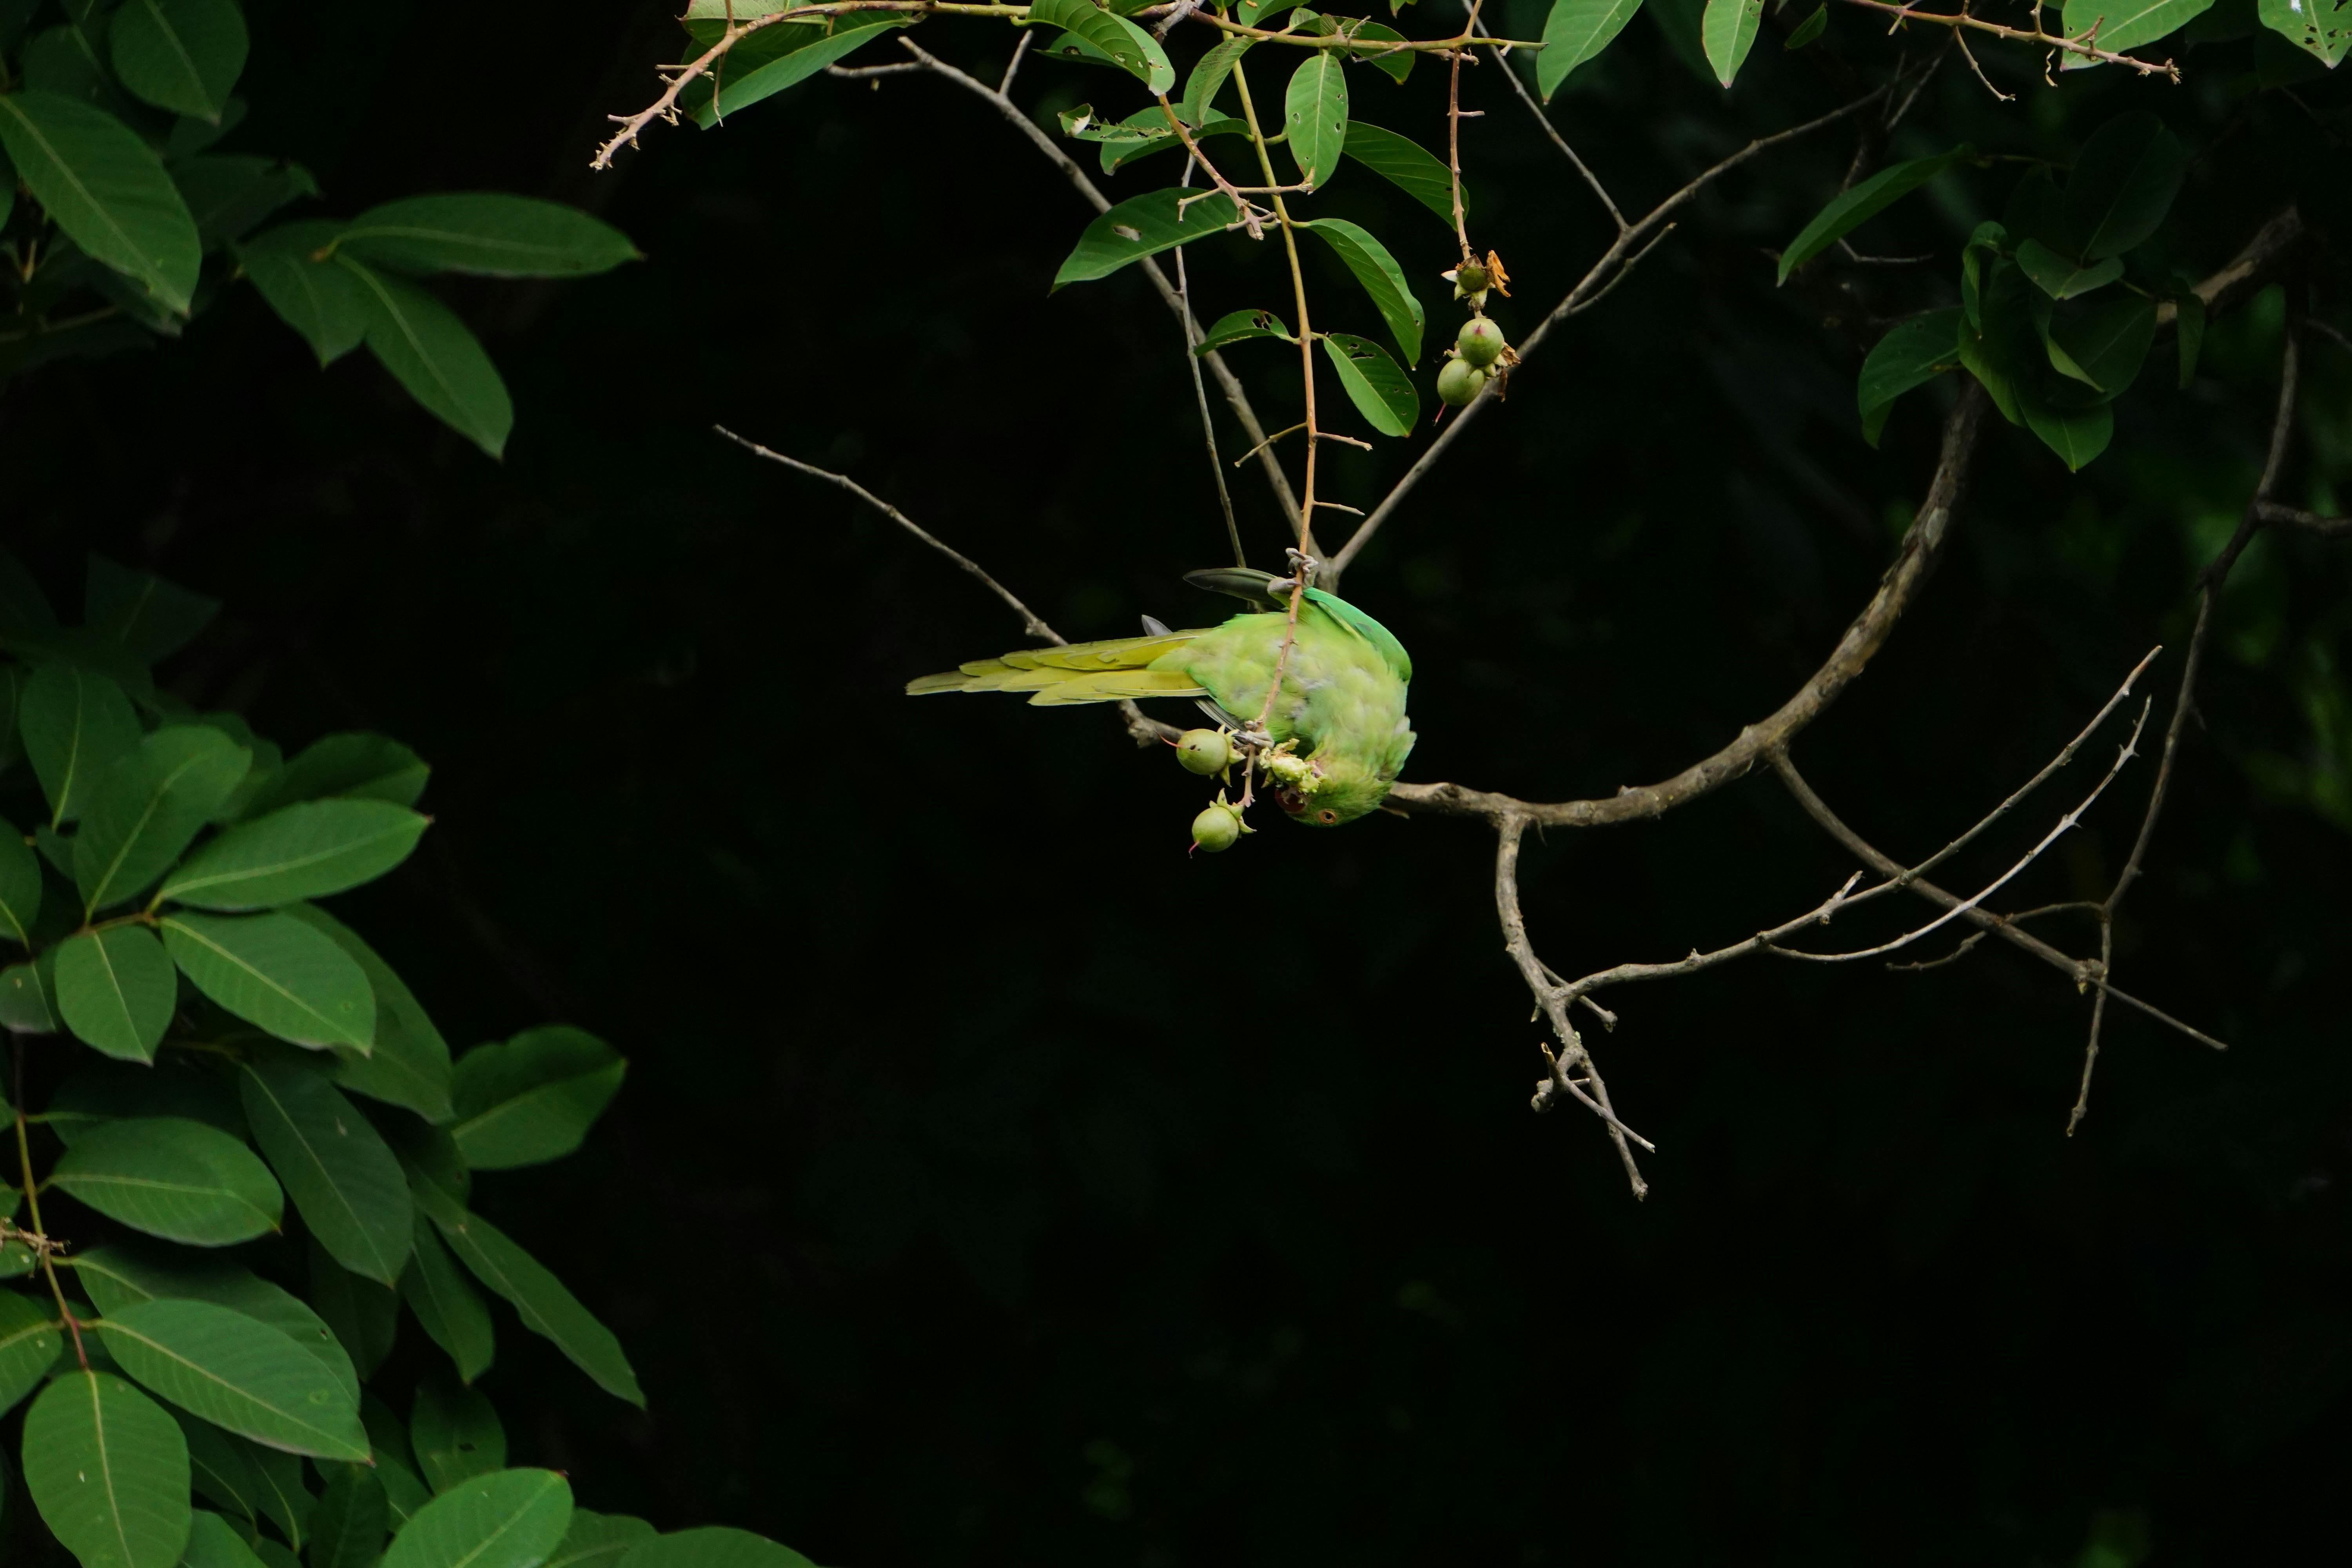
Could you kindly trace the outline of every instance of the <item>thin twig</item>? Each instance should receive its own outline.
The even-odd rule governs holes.
[[[1098,214],[1113,205],[1084,170],[1045,132],[1003,93],[992,89],[967,73],[931,56],[902,35],[899,43],[937,74],[988,102],[1050,160]],[[1304,515],[1297,498],[1277,459],[1265,447],[1266,435],[1243,386],[1221,354],[1213,350],[1201,356],[1253,446],[1286,521],[1297,531]],[[1155,258],[1147,258],[1138,265],[1181,321],[1186,315],[1186,304]],[[1310,534],[1309,553],[1320,553]]]
[[[1618,206],[1603,184],[1569,142],[1517,75],[1504,60],[1505,49],[1489,45],[1489,48],[1518,98],[1551,142],[1570,162],[1609,214],[1621,236],[1630,226]],[[1484,25],[1474,19],[1471,28],[1485,37]]]
[[[2040,27],[2038,7],[2036,26],[2031,32],[1987,21],[1969,14],[1965,6],[1957,14],[1920,10],[1909,5],[1890,3],[1886,0],[1841,0],[1845,3],[1895,16],[1897,25],[1911,21],[1979,32],[2010,40],[2026,43],[2089,59],[2123,66],[2146,76],[2164,76],[2177,84],[2180,79],[2179,68],[2171,61],[2151,62],[2126,54],[2098,48],[2095,44],[2096,23],[2079,37],[2049,34]]]
[[[1191,307],[1183,246],[1173,249],[1178,295],[1182,307],[1179,321],[1184,336],[1188,371],[1194,388],[1211,470],[1235,564],[1245,567],[1247,563],[1224,473],[1197,353],[1202,335]],[[1189,183],[1192,166],[1188,165],[1184,180]]]
[[[773,450],[714,424],[714,431],[757,456],[835,485],[858,498],[981,582],[1017,615],[1028,635],[1059,646],[1068,641],[971,558],[929,533],[898,510],[843,474],[823,468]],[[1146,716],[1132,700],[1121,699],[1118,705],[1130,736],[1139,744],[1177,736],[1180,729]]]
[[[1609,247],[1547,316],[1513,348],[1523,363],[1556,326],[1594,303],[1619,274],[1637,263],[1672,215],[1718,179],[1761,153],[1844,119],[1883,98],[1889,89],[1882,86],[1841,108],[1811,121],[1752,142],[1704,172],[1657,204],[1637,222],[1623,226]],[[1482,395],[1459,411],[1328,563],[1323,578],[1327,586],[1336,586],[1338,579],[1423,477],[1441,459],[1477,412],[1492,399]]]

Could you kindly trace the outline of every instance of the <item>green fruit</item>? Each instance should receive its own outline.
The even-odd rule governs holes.
[[[1460,358],[1473,367],[1483,369],[1494,363],[1507,345],[1500,330],[1492,321],[1482,317],[1475,317],[1465,323],[1456,341]]]
[[[1456,407],[1466,405],[1477,395],[1487,379],[1486,371],[1473,364],[1466,358],[1454,358],[1444,363],[1436,379],[1436,394],[1441,403]]]
[[[1195,847],[1212,853],[1221,852],[1230,847],[1239,837],[1242,828],[1240,817],[1233,808],[1223,804],[1213,804],[1202,811],[1192,822],[1192,830]]]
[[[1209,729],[1195,729],[1184,732],[1175,742],[1177,757],[1183,767],[1192,773],[1205,775],[1222,772],[1230,764],[1232,753],[1230,745],[1223,731]]]

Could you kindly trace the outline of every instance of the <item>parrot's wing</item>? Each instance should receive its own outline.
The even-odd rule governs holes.
[[[1306,591],[1307,599],[1328,613],[1338,623],[1371,644],[1398,680],[1410,684],[1412,674],[1412,659],[1399,639],[1381,624],[1363,611],[1326,591],[1310,587]]]
[[[1147,686],[1160,677],[1144,668],[1159,657],[1185,647],[1202,633],[1196,629],[1151,636],[1015,650],[994,658],[968,661],[955,671],[923,677],[908,683],[908,695],[922,695],[946,691],[1040,691],[1091,675],[1152,676]],[[1073,696],[1057,700],[1078,701],[1107,700],[1128,695],[1193,695],[1201,690],[1186,679],[1183,691],[1108,691],[1097,697]]]
[[[1180,671],[1132,669],[1074,676],[1040,689],[1031,699],[1032,705],[1049,706],[1079,704],[1130,699],[1202,697],[1207,690]]]

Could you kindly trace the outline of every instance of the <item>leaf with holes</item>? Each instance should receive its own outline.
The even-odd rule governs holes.
[[[2352,0],[2258,0],[2257,14],[2261,24],[2333,68],[2352,51]]]
[[[1392,437],[1408,436],[1418,418],[1419,396],[1406,373],[1377,343],[1350,334],[1328,333],[1321,336],[1324,348],[1352,403],[1377,432]]]
[[[1295,345],[1297,340],[1281,320],[1267,310],[1239,310],[1221,318],[1209,329],[1195,351],[1196,354],[1205,354],[1236,342],[1262,337],[1272,337]]]
[[[376,1004],[365,975],[355,962],[322,932],[281,913],[227,916],[174,910],[158,921],[172,958],[201,992],[226,1009],[284,1040],[312,1047],[346,1046],[363,1052],[372,1047]]]
[[[1116,64],[1144,82],[1150,92],[1163,96],[1174,87],[1176,75],[1162,47],[1150,35],[1124,17],[1097,8],[1090,0],[1038,0],[1029,8],[1029,24],[1058,27],[1092,46]]]
[[[1286,90],[1285,119],[1287,143],[1304,183],[1311,189],[1325,184],[1335,172],[1347,137],[1349,103],[1342,58],[1336,49],[1316,49],[1294,70]]]

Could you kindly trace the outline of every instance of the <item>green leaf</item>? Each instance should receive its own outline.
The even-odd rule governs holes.
[[[800,83],[877,38],[881,33],[909,25],[918,18],[908,16],[839,29],[828,36],[818,36],[784,54],[740,75],[724,77],[715,107],[707,103],[691,116],[706,130],[722,121],[724,117]]]
[[[1052,288],[1056,290],[1071,283],[1097,279],[1144,258],[1236,226],[1231,201],[1221,195],[1171,187],[1119,202],[1092,221],[1057,272]],[[1188,196],[1195,198],[1179,213],[1179,205]]]
[[[501,379],[479,342],[458,317],[432,295],[406,280],[380,273],[340,251],[334,259],[358,280],[368,310],[367,346],[421,405],[496,459],[500,457],[512,424],[512,405]]]
[[[187,590],[150,573],[135,572],[95,552],[88,557],[85,593],[85,626],[91,631],[120,642],[140,661],[152,664],[185,646],[215,619],[221,607],[220,601]]]
[[[435,1498],[403,1528],[382,1560],[382,1568],[536,1568],[555,1552],[568,1530],[572,1510],[571,1489],[562,1477],[548,1470],[512,1469],[473,1478]]]
[[[374,1568],[383,1552],[390,1522],[385,1488],[368,1468],[356,1464],[340,1469],[330,1481],[313,1518],[309,1562],[311,1568]]]
[[[492,193],[459,193],[411,197],[377,205],[352,219],[341,237],[340,248],[374,265],[408,272],[455,272],[497,277],[581,276],[603,272],[642,256],[619,230],[573,207],[545,200]]]
[[[1392,437],[1408,436],[1418,418],[1419,396],[1406,373],[1374,342],[1349,334],[1327,332],[1320,337],[1326,352],[1352,403],[1377,432]]]
[[[202,1419],[264,1446],[321,1458],[365,1461],[371,1450],[358,1415],[356,1399],[315,1355],[278,1331],[228,1307],[197,1300],[155,1299],[105,1316],[98,1324],[110,1352],[126,1373],[152,1391]]]
[[[1350,18],[1323,18],[1337,24],[1333,31],[1357,42],[1347,51],[1349,57],[1386,74],[1400,84],[1407,80],[1421,54],[1416,51],[1397,49],[1393,46],[1406,41],[1405,36],[1393,28],[1379,23]]]
[[[169,1026],[176,1005],[177,988],[170,960],[152,933],[141,926],[124,925],[78,934],[58,947],[54,980],[58,1011],[72,1033],[106,1055],[125,1060],[149,1062]]]
[[[67,664],[47,664],[32,671],[20,701],[20,721],[25,747],[33,768],[52,807],[51,827],[58,827],[79,816],[86,806],[95,778],[108,763],[137,744],[142,734],[139,722],[121,686],[106,677]]]
[[[231,1524],[217,1514],[199,1510],[193,1514],[192,1530],[182,1563],[184,1568],[263,1568],[262,1560]]]
[[[620,1559],[616,1568],[816,1568],[803,1554],[747,1531],[725,1527],[706,1527],[669,1533],[636,1545]]]
[[[1896,325],[1875,345],[1864,362],[1857,384],[1858,409],[1869,444],[1874,447],[1887,411],[1901,395],[1960,364],[1958,337],[1964,321],[1961,310],[1955,309],[1934,311]]]
[[[304,1064],[264,1059],[247,1063],[239,1071],[241,1094],[255,1137],[313,1236],[338,1262],[354,1273],[386,1285],[396,1284],[409,1255],[414,1208],[399,1162],[373,1126],[331,1083]]]
[[[15,1292],[0,1292],[0,1413],[12,1408],[39,1384],[63,1352],[63,1329],[54,1312]]]
[[[2178,330],[2179,387],[2186,391],[2193,381],[2207,322],[2207,308],[2201,297],[2191,291],[2185,291],[2175,300]]]
[[[1150,34],[1123,17],[1097,8],[1089,0],[1039,0],[1029,8],[1029,24],[1059,27],[1089,44],[1142,81],[1152,94],[1164,95],[1173,88],[1176,75],[1162,47]]]
[[[502,1469],[506,1465],[507,1438],[493,1405],[479,1391],[449,1386],[444,1379],[429,1378],[419,1384],[412,1412],[412,1446],[425,1479],[436,1493],[446,1491],[472,1479]]]
[[[205,250],[208,253],[237,239],[294,201],[320,195],[316,181],[301,164],[254,153],[191,157],[170,164],[172,175],[196,224]]]
[[[2067,37],[2081,37],[2095,24],[2095,47],[2117,53],[2166,37],[2210,8],[2215,0],[2065,0],[2062,26]],[[2062,58],[2061,69],[2078,68],[2101,63],[2079,56],[2068,55]]]
[[[1791,31],[1783,45],[1784,51],[1791,52],[1804,47],[1818,39],[1826,30],[1828,13],[1826,0],[1822,1],[1806,19]]]
[[[80,1134],[57,1163],[49,1182],[92,1208],[149,1235],[201,1247],[226,1246],[275,1231],[282,1219],[283,1195],[266,1165],[241,1142],[215,1128],[182,1118],[152,1118],[117,1121]]]
[[[247,773],[252,755],[219,730],[206,725],[175,725],[158,730],[111,763],[94,781],[83,825],[74,843],[75,879],[85,899],[85,917],[137,896],[167,871]]]
[[[461,1382],[470,1384],[493,1363],[496,1338],[488,1308],[431,1226],[422,1215],[416,1217],[413,1256],[400,1280],[401,1292],[427,1334],[452,1359]]]
[[[345,1270],[313,1237],[309,1238],[310,1300],[361,1376],[372,1376],[393,1349],[397,1334],[399,1299],[394,1290]]]
[[[491,1225],[472,1214],[427,1178],[414,1174],[410,1186],[419,1204],[465,1264],[485,1286],[516,1308],[525,1327],[547,1339],[607,1392],[642,1408],[645,1398],[618,1341],[548,1270]]]
[[[502,1169],[545,1163],[572,1152],[619,1088],[627,1066],[607,1043],[583,1031],[560,1025],[526,1031],[505,1043],[478,1046],[456,1062],[452,1096],[457,1119],[449,1130],[469,1170]]]
[[[374,879],[405,860],[430,820],[406,807],[375,800],[331,799],[294,804],[222,834],[173,870],[157,894],[158,899],[215,910],[251,910],[331,895]],[[84,841],[100,820],[94,814]]]
[[[115,73],[129,91],[160,107],[217,124],[247,58],[248,39],[243,15],[233,0],[124,0],[111,20],[110,38]]]
[[[302,1481],[300,1457],[256,1445],[182,1411],[173,1411],[190,1457],[193,1486],[200,1495],[253,1523],[266,1519],[276,1524],[288,1540],[299,1543],[305,1539],[313,1502]]]
[[[27,963],[11,963],[0,972],[0,1026],[18,1035],[56,1035],[67,1026],[57,1018],[57,950],[52,949]]]
[[[1297,340],[1280,319],[1270,312],[1262,310],[1239,310],[1221,318],[1209,329],[1195,350],[1196,354],[1206,354],[1234,342],[1260,337],[1272,337],[1295,344]],[[26,854],[30,860],[31,852],[28,848]]]
[[[2054,368],[2062,353],[2074,368],[2078,378],[2101,392],[2107,402],[2123,394],[2137,377],[2154,338],[2157,308],[2152,300],[2135,294],[2120,293],[2053,311],[2042,331]]]
[[[2113,420],[2111,405],[2102,403],[2083,410],[2062,409],[2029,394],[2020,398],[2026,426],[2075,473],[2102,453],[2112,438]]]
[[[2103,287],[2123,275],[2124,262],[2116,256],[2095,264],[2074,262],[2035,239],[2028,238],[2021,242],[2014,259],[2026,275],[2043,293],[2054,300],[2066,300]]]
[[[1233,72],[1234,66],[1255,40],[1245,36],[1234,35],[1227,37],[1205,52],[1188,75],[1177,108],[1188,124],[1198,124],[1212,111],[1213,101]]]
[[[1448,166],[1406,136],[1358,120],[1349,120],[1342,150],[1344,155],[1358,161],[1423,204],[1450,229],[1453,222],[1452,177]],[[1465,211],[1468,210],[1468,192],[1465,188]]]
[[[356,935],[323,911],[307,904],[294,904],[281,911],[326,934],[361,966],[375,996],[377,1009],[373,1049],[364,1055],[338,1047],[334,1082],[349,1090],[414,1110],[430,1123],[446,1121],[454,1113],[449,1095],[452,1072],[449,1048],[426,1013],[397,974]]]
[[[2257,14],[2263,25],[2333,68],[2352,48],[2352,0],[2258,0]]]
[[[178,1426],[165,1411],[131,1384],[107,1373],[78,1371],[59,1376],[36,1400],[26,1418],[22,1455],[25,1483],[43,1521],[84,1568],[175,1568],[192,1530],[189,1454]]]
[[[630,1516],[601,1514],[575,1508],[566,1536],[543,1568],[616,1568],[620,1558],[635,1544],[654,1539],[656,1532],[650,1522]]]
[[[33,932],[42,902],[43,880],[38,859],[25,836],[5,819],[0,819],[0,936],[29,950],[34,944]]]
[[[1601,55],[1640,9],[1641,0],[1557,0],[1546,20],[1542,38],[1545,47],[1536,56],[1538,87],[1547,102],[1578,67]]]
[[[1311,50],[1291,76],[1286,91],[1285,109],[1286,142],[1305,184],[1311,189],[1323,185],[1335,174],[1348,133],[1349,97],[1342,59],[1335,49]]]
[[[2063,248],[2093,263],[2121,255],[2145,241],[2162,222],[2176,195],[2189,162],[2187,150],[2153,113],[2136,110],[2105,122],[2084,144],[2069,176],[2063,198],[2066,226],[2075,243]]]
[[[268,794],[256,800],[256,808],[272,808],[295,802],[332,797],[380,800],[412,806],[425,789],[431,769],[408,746],[370,731],[331,733],[305,748],[288,763]]]
[[[344,1045],[364,1053],[372,1047],[375,1004],[364,973],[338,945],[315,929],[279,912],[234,917],[173,910],[158,921],[170,955],[199,990],[226,1010],[283,1039],[315,1047]]]
[[[0,96],[0,142],[23,182],[55,222],[89,257],[144,286],[152,299],[173,314],[186,316],[201,262],[201,246],[194,222],[160,159],[134,132],[106,110],[52,93],[29,90]]]
[[[368,298],[353,272],[321,256],[342,231],[341,223],[310,221],[277,226],[238,245],[236,251],[244,269],[272,310],[310,344],[322,368],[358,347],[365,337],[370,319]]]
[[[1973,147],[1964,144],[1940,155],[1895,164],[1859,183],[1832,200],[1792,240],[1780,260],[1777,281],[1783,284],[1792,272],[1899,199],[1957,163],[1975,156]],[[1711,4],[1723,4],[1727,0],[1711,0]]]
[[[1368,231],[1344,219],[1326,218],[1302,221],[1296,226],[1313,231],[1328,244],[1351,271],[1381,314],[1408,364],[1417,364],[1425,317],[1423,306],[1411,290],[1402,268],[1383,245]]]
[[[75,1275],[102,1314],[110,1316],[152,1299],[183,1299],[205,1301],[235,1310],[279,1331],[320,1363],[356,1407],[360,1397],[359,1375],[352,1362],[322,1318],[297,1297],[237,1265],[222,1259],[173,1258],[140,1243],[110,1243],[74,1258]]]
[[[1706,59],[1722,86],[1729,89],[1754,43],[1763,10],[1763,0],[1706,0],[1700,37]]]

